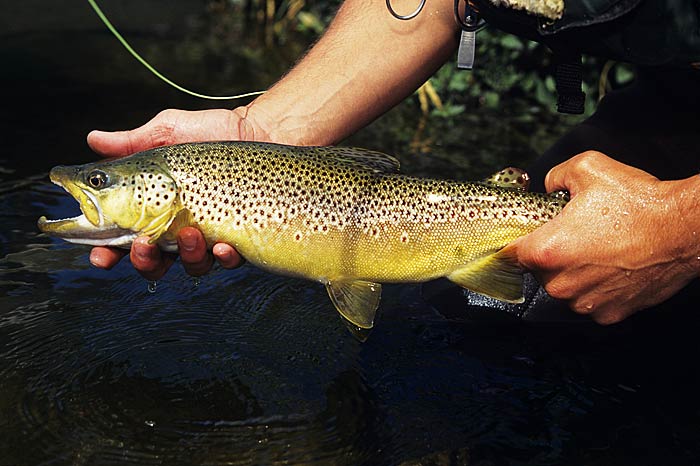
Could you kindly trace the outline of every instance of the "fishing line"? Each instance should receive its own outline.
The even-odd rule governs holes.
[[[126,49],[136,59],[153,74],[171,86],[187,94],[200,98],[212,100],[233,100],[262,94],[266,91],[258,91],[230,96],[211,96],[195,92],[185,88],[175,83],[160,73],[135,51],[110,22],[98,6],[94,0],[87,0],[95,12],[109,30]]]

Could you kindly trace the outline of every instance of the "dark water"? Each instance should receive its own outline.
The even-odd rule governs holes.
[[[6,71],[0,77],[7,96],[0,115],[3,134],[0,173],[0,465],[68,464],[241,465],[261,464],[418,465],[508,465],[512,464],[637,465],[697,464],[700,453],[700,378],[697,374],[697,301],[686,296],[609,329],[585,324],[551,324],[473,321],[460,316],[459,309],[440,313],[423,300],[419,286],[387,286],[378,325],[366,343],[358,343],[344,328],[320,285],[266,274],[249,266],[233,271],[214,270],[197,284],[176,265],[151,293],[126,260],[109,273],[89,267],[86,247],[68,245],[38,234],[34,223],[41,214],[59,217],[75,214],[78,206],[44,176],[52,165],[91,160],[83,139],[89,128],[133,128],[164,107],[199,108],[203,105],[162,87],[125,56],[89,14],[74,5],[70,24],[13,30],[2,38],[0,56]],[[353,138],[354,143],[398,153],[408,172],[475,179],[503,165],[524,163],[556,134],[548,121],[487,112],[448,121],[430,121],[416,140],[420,120],[406,105]],[[163,44],[152,55],[169,66],[204,91],[227,91],[224,78],[203,79],[223,69],[246,69],[233,91],[263,87],[294,58],[294,50],[258,50],[269,59],[246,62],[247,53],[232,53],[233,58],[183,53],[178,44],[198,44],[191,36],[174,33],[165,16],[161,34],[135,29],[136,45]],[[200,24],[201,10],[179,12],[172,24]]]

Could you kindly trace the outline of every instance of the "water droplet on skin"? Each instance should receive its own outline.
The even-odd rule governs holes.
[[[601,214],[604,216],[608,214],[609,212],[609,208],[607,207],[603,207],[601,210]]]
[[[194,286],[195,287],[199,287],[201,283],[201,277],[194,277],[192,278],[192,282]]]
[[[625,273],[626,276],[629,277],[631,276],[632,272],[630,270],[626,270]]]
[[[157,288],[157,282],[155,281],[148,281],[147,289],[149,293],[155,293]]]
[[[614,229],[616,230],[620,230],[621,224],[620,226],[620,221],[616,221],[614,225]]]
[[[592,310],[594,306],[592,306],[594,305],[590,303],[585,305],[586,310],[590,311],[591,310]]]

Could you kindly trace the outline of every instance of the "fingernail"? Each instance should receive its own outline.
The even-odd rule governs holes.
[[[231,251],[227,249],[220,255],[219,254],[219,259],[227,261],[232,259],[233,255]]]
[[[212,251],[217,260],[221,261],[224,260],[230,260],[232,257],[232,251],[227,247],[221,247],[224,245],[215,244]]]
[[[88,133],[87,137],[87,141],[90,142],[96,137],[101,137],[106,134],[106,132],[101,130],[93,130]]]
[[[196,236],[192,235],[184,235],[181,239],[181,245],[184,250],[188,252],[191,252],[195,250],[197,246],[198,242],[198,240]]]
[[[96,267],[101,267],[101,258],[96,254],[92,252],[91,253],[89,257],[90,264]]]
[[[139,259],[143,260],[147,260],[151,259],[152,255],[151,249],[148,243],[148,238],[143,239],[139,238],[134,242],[133,247],[134,252]]]

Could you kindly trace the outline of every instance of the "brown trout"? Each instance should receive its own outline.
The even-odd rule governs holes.
[[[420,282],[445,277],[461,286],[504,301],[522,302],[522,275],[513,250],[504,247],[553,218],[568,201],[565,193],[542,194],[526,192],[527,174],[510,168],[483,182],[472,183],[416,178],[398,174],[399,162],[391,156],[363,149],[339,147],[299,147],[249,142],[211,142],[161,147],[124,158],[76,166],[56,166],[50,173],[51,180],[68,191],[80,204],[81,216],[60,220],[38,219],[41,231],[80,244],[128,247],[137,236],[147,235],[165,251],[177,251],[176,234],[183,226],[194,226],[202,231],[210,248],[216,241],[232,244],[248,262],[271,272],[323,282],[336,308],[347,321],[362,329],[372,328],[381,293],[381,283]]]

